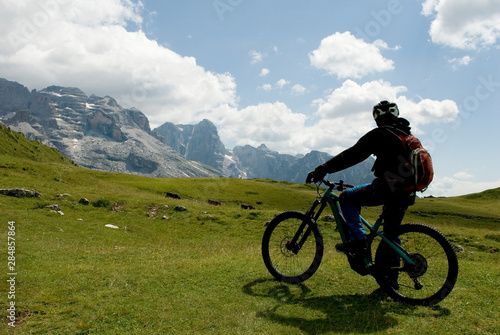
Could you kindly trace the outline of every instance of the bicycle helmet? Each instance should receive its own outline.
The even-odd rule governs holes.
[[[384,100],[384,101],[379,102],[378,104],[373,107],[373,116],[374,120],[378,120],[376,119],[383,115],[390,114],[394,116],[394,117],[398,117],[399,115],[399,110],[397,104],[395,103]]]

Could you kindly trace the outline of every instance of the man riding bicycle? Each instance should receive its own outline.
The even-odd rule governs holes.
[[[321,181],[327,173],[334,173],[345,169],[363,161],[371,155],[376,155],[376,160],[372,168],[375,178],[370,184],[360,185],[345,191],[340,195],[342,211],[349,231],[350,238],[347,242],[336,245],[336,250],[347,254],[352,268],[362,274],[367,274],[365,263],[371,261],[366,240],[366,232],[359,218],[361,206],[376,206],[383,205],[384,231],[387,237],[398,242],[399,229],[405,213],[408,206],[414,202],[415,192],[404,189],[408,186],[408,173],[404,170],[402,157],[405,157],[405,150],[400,139],[396,134],[410,135],[410,124],[406,119],[400,118],[398,106],[394,102],[382,101],[373,107],[373,116],[377,126],[359,139],[355,145],[345,150],[309,173],[306,182]],[[387,250],[387,265],[396,264],[400,261],[395,254]]]

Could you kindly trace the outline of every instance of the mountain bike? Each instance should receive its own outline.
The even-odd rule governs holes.
[[[368,230],[367,239],[370,258],[365,260],[366,274],[372,275],[378,284],[393,300],[413,305],[432,306],[440,302],[450,294],[456,282],[458,274],[458,262],[456,254],[452,246],[445,236],[437,230],[427,225],[414,223],[402,224],[399,233],[399,238],[391,240],[379,229],[383,224],[383,212],[373,225],[360,216],[361,221]],[[292,284],[299,284],[311,277],[317,270],[322,260],[324,247],[322,234],[318,225],[318,220],[324,209],[329,205],[336,222],[338,232],[343,242],[348,241],[348,230],[342,214],[339,196],[333,191],[342,191],[353,186],[341,181],[337,183],[324,180],[317,184],[317,196],[312,206],[305,213],[297,211],[287,211],[278,215],[270,222],[265,230],[262,241],[262,256],[268,271],[279,281]],[[378,242],[375,253],[374,261],[372,261],[372,248],[376,237]],[[387,262],[387,250],[393,253],[393,262]],[[328,189],[321,188],[323,183]]]

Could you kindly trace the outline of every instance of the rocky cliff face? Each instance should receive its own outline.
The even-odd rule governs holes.
[[[171,148],[165,145],[152,135],[147,117],[137,109],[124,109],[111,97],[86,96],[84,92],[76,88],[52,86],[39,91],[30,92],[22,85],[4,80],[0,80],[0,117],[3,123],[18,131],[22,132],[30,139],[34,139],[55,147],[62,153],[82,166],[94,169],[159,177],[179,177],[212,176],[218,175],[217,171],[197,162],[187,160]]]
[[[232,152],[235,159],[246,173],[247,178],[266,178],[278,180],[289,180],[289,177],[292,172],[292,167],[296,161],[296,157],[290,155],[280,154],[267,148],[263,143],[257,149],[249,145],[235,147]]]
[[[2,114],[20,110],[24,110],[28,109],[29,105],[30,97],[30,92],[27,88],[20,84],[16,82],[12,82],[2,78],[0,78],[0,115]]]
[[[224,167],[224,162],[227,151],[220,139],[216,128],[214,124],[208,120],[204,120],[196,125],[178,125],[168,122],[157,128],[153,132],[161,141],[175,150],[189,160],[197,161],[212,167],[222,172]]]
[[[246,146],[234,148],[233,153],[235,159],[245,171],[248,177],[269,178],[269,179],[287,181],[298,183],[304,183],[308,173],[331,158],[332,156],[323,152],[313,151],[303,156],[295,156],[283,154],[270,150],[264,144],[256,148],[246,145]],[[327,177],[333,181],[343,180],[352,184],[363,184],[369,182],[373,179],[373,175],[370,170],[374,160],[370,157],[365,161],[355,166]]]
[[[278,153],[269,149],[263,144],[257,148],[248,145],[235,147],[232,151],[225,148],[218,135],[216,127],[209,120],[204,120],[197,125],[176,125],[169,122],[153,130],[154,134],[186,158],[204,163],[216,169],[224,176],[251,178],[266,178],[276,180],[303,183],[309,171],[331,158],[329,154],[316,151],[311,152],[304,156],[296,156]],[[352,184],[361,184],[370,182],[373,176],[370,170],[374,160],[370,158],[356,166],[329,176],[333,180],[343,180]]]
[[[52,146],[81,166],[101,170],[145,175],[155,177],[177,177],[218,176],[252,178],[262,178],[303,183],[309,171],[332,157],[328,154],[314,151],[304,156],[295,156],[283,154],[271,150],[263,144],[257,148],[248,145],[236,147],[232,150],[227,150],[221,141],[215,125],[207,119],[196,125],[180,125],[168,122],[151,131],[148,118],[138,109],[124,109],[111,97],[88,96],[78,88],[51,86],[39,91],[30,91],[20,84],[0,78],[0,121],[17,131],[23,132],[27,138],[40,141]],[[329,177],[333,180],[342,179],[349,183],[358,184],[368,182],[373,178],[370,169],[374,159],[370,158],[365,162]]]

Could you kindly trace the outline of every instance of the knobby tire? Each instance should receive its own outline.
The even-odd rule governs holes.
[[[380,242],[375,255],[375,267],[376,271],[374,275],[381,288],[394,300],[412,305],[433,306],[440,302],[449,295],[455,285],[458,275],[458,260],[454,250],[447,238],[434,228],[421,224],[403,224],[400,233],[401,245],[411,256],[417,265],[413,266],[407,264],[401,259],[395,261],[400,264],[384,265],[387,261],[387,243]],[[396,272],[394,268],[400,268]]]
[[[316,224],[306,214],[296,211],[290,211],[279,214],[268,225],[264,233],[262,244],[262,256],[265,264],[269,272],[279,281],[292,284],[298,284],[310,278],[317,270],[321,262],[323,255],[323,238],[321,232]],[[293,251],[290,243],[303,222],[306,223],[303,233],[310,227],[311,231],[301,249]],[[302,239],[302,234],[298,241]]]

